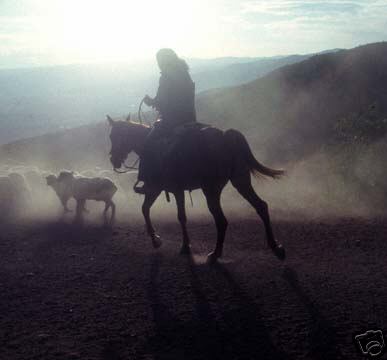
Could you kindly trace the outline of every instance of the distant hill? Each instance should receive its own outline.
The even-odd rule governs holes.
[[[31,138],[20,140],[0,146],[0,163],[13,165],[24,164],[32,164],[42,169],[56,170],[65,169],[90,169],[99,166],[105,169],[111,168],[108,157],[110,146],[108,135],[109,135],[109,128],[107,122],[99,122],[99,123],[66,130],[62,130],[55,133],[43,135]]]
[[[354,49],[314,56],[304,61],[283,67],[258,80],[240,86],[227,89],[210,90],[201,94],[197,101],[199,117],[202,121],[217,124],[222,127],[237,127],[247,132],[257,148],[268,158],[287,160],[298,159],[313,152],[328,140],[333,126],[339,119],[352,113],[366,111],[371,104],[377,104],[381,116],[387,115],[387,42],[362,46]]]
[[[336,52],[314,56],[301,62],[280,68],[257,80],[240,86],[206,91],[197,96],[198,120],[224,129],[232,127],[239,129],[246,135],[258,159],[272,166],[286,166],[289,175],[271,195],[274,207],[294,209],[298,207],[303,211],[316,201],[329,212],[358,209],[361,214],[377,213],[385,214],[387,199],[387,121],[387,43],[384,42]],[[64,168],[80,170],[96,167],[111,169],[108,156],[110,146],[108,137],[109,129],[105,121],[95,124],[14,142],[0,147],[0,163],[25,163],[37,165],[44,169],[58,170]],[[269,195],[273,188],[261,183],[261,188]]]
[[[145,94],[155,94],[157,88],[159,72],[155,63],[127,64],[115,64],[71,65],[40,68],[5,70],[0,70],[0,122],[2,129],[0,136],[0,144],[21,138],[33,136],[90,123],[99,122],[107,112],[116,115],[125,114],[129,112],[136,112],[140,101]],[[238,85],[255,79],[281,66],[303,60],[311,55],[299,56],[264,58],[234,58],[202,59],[187,59],[191,69],[191,73],[196,85],[197,92],[214,88]]]
[[[255,81],[236,87],[211,90],[199,94],[197,98],[198,117],[200,121],[224,128],[235,127],[245,132],[256,149],[266,158],[284,162],[299,159],[312,153],[329,139],[334,124],[341,118],[353,113],[364,111],[372,104],[377,104],[380,116],[387,114],[387,43],[376,43],[348,50],[314,56],[301,62],[283,67]],[[92,133],[98,129],[101,135],[105,125],[99,125],[73,130],[63,131],[58,135],[49,135],[17,142],[4,147],[11,154],[17,149],[28,148],[30,156],[46,145],[46,139],[53,139],[52,144],[63,149],[62,159],[67,163],[78,158],[68,141],[75,141],[80,153],[87,154],[91,145],[96,152],[99,147],[94,148],[94,143],[101,144]],[[50,153],[49,146],[44,152]],[[87,144],[83,149],[81,144]],[[65,151],[69,146],[71,151]]]
[[[252,80],[257,79],[280,67],[302,61],[308,59],[312,55],[292,55],[292,56],[269,58],[263,58],[255,61],[235,63],[225,66],[219,69],[213,69],[210,71],[205,71],[194,74],[196,88],[200,91],[216,88],[230,87],[235,86],[252,81]]]
[[[140,99],[147,92],[153,93],[157,85],[157,74],[156,69],[146,66],[130,67],[126,64],[111,64],[107,65],[74,65],[42,68],[7,70],[0,71],[0,122],[2,129],[0,136],[0,143],[8,142],[15,139],[32,136],[90,123],[101,121],[106,113],[124,114],[136,110]]]

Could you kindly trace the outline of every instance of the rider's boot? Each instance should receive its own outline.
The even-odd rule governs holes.
[[[135,193],[144,195],[146,191],[146,186],[145,182],[142,183],[144,184],[139,186],[138,183],[141,181],[139,180],[138,180],[133,187],[133,189]]]

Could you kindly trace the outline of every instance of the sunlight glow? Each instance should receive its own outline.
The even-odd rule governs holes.
[[[50,46],[56,47],[65,57],[82,59],[86,61],[95,60],[108,60],[124,58],[143,58],[153,56],[159,47],[173,47],[179,51],[189,48],[188,44],[192,44],[195,36],[194,28],[206,21],[206,18],[198,13],[203,4],[200,0],[192,1],[170,0],[126,1],[122,0],[104,1],[83,0],[55,1],[46,0],[45,15],[40,27]]]
[[[349,48],[357,45],[385,40],[387,35],[385,14],[387,10],[387,0],[313,1],[309,0],[31,0],[0,0],[0,68],[35,65],[101,62],[142,62],[137,60],[153,60],[157,50],[162,47],[171,47],[181,56],[188,58],[210,58],[228,56],[254,57],[316,52],[332,48]]]

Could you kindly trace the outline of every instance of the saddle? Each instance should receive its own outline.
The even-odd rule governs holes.
[[[211,126],[196,122],[182,124],[176,127],[163,136],[153,142],[152,147],[152,165],[154,170],[153,176],[164,183],[173,184],[183,182],[187,182],[190,175],[193,161],[196,163],[201,161],[198,149],[201,147],[202,131],[212,127]]]
[[[191,122],[176,126],[171,130],[166,131],[161,133],[159,137],[153,140],[152,148],[156,151],[153,152],[157,153],[159,159],[164,158],[168,154],[173,153],[178,145],[183,141],[188,141],[192,140],[197,137],[202,130],[211,126],[204,124],[196,122]],[[160,126],[156,121],[155,126]]]

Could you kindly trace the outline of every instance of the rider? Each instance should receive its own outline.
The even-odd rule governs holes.
[[[187,123],[196,122],[195,99],[195,85],[190,76],[188,64],[176,54],[172,49],[165,48],[158,51],[156,55],[157,62],[161,72],[158,89],[156,97],[152,99],[147,94],[144,98],[144,103],[158,111],[160,115],[160,120],[156,122],[153,128],[147,138],[142,152],[140,158],[138,181],[144,181],[144,186],[141,187],[135,186],[134,189],[137,193],[145,193],[144,188],[146,184],[155,180],[152,171],[157,165],[154,160],[156,151],[154,144],[156,140],[171,133],[173,129],[180,125]]]

